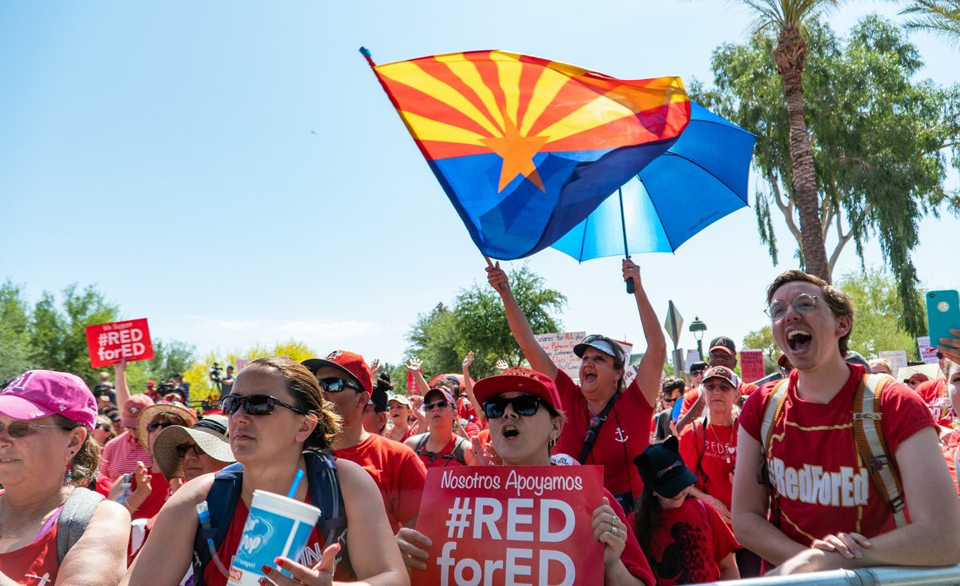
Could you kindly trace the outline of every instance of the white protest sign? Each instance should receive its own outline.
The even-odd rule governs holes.
[[[918,348],[921,359],[924,363],[934,363],[938,362],[937,354],[937,350],[931,347],[929,336],[917,337]]]
[[[535,336],[538,343],[544,350],[559,370],[563,371],[574,380],[578,379],[579,373],[580,360],[573,351],[575,345],[579,343],[587,334],[582,332],[571,332],[540,334]]]
[[[689,373],[689,369],[694,362],[702,361],[698,350],[692,349],[687,351],[686,358],[685,372]]]
[[[906,351],[902,350],[896,350],[894,351],[882,351],[878,352],[878,357],[887,360],[891,364],[893,373],[897,373],[899,369],[908,367],[908,363]]]

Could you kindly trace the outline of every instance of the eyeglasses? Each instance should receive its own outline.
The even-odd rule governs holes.
[[[322,390],[329,393],[338,393],[343,391],[347,387],[351,388],[359,392],[363,392],[365,390],[352,381],[337,377],[330,377],[317,380]]]
[[[196,444],[182,444],[176,447],[176,452],[180,458],[184,458],[188,452],[193,452],[197,456],[203,455],[205,452]]]
[[[691,370],[690,373],[691,376],[697,376],[702,375],[705,371],[705,369],[702,369],[698,370]]]
[[[9,436],[15,439],[19,439],[40,428],[61,428],[57,425],[30,424],[23,421],[16,421],[6,426],[2,423],[0,423],[0,432],[6,429]]]
[[[484,413],[488,419],[496,419],[503,416],[508,405],[512,406],[514,412],[518,415],[526,417],[532,416],[536,414],[541,403],[540,397],[529,395],[521,395],[513,398],[506,398],[498,397],[488,401],[483,404]]]
[[[679,401],[679,397],[675,398],[662,398],[661,400],[665,403],[675,403],[678,399]]]
[[[170,421],[165,421],[163,422],[152,422],[147,425],[145,429],[149,432],[152,432],[162,428],[163,429],[178,424]]]
[[[443,399],[433,402],[424,403],[423,406],[425,412],[429,412],[435,408],[439,409],[443,409],[451,405],[447,400]]]
[[[234,414],[242,407],[245,414],[255,416],[270,415],[276,406],[281,406],[302,415],[308,415],[306,411],[284,402],[274,397],[263,394],[257,394],[244,396],[231,394],[222,398],[221,406],[222,412],[228,416]]]
[[[781,301],[776,301],[763,311],[767,316],[774,320],[778,320],[784,317],[787,311],[788,306],[792,306],[797,313],[804,314],[810,313],[816,308],[818,300],[823,301],[817,296],[803,293],[797,296],[792,302],[788,303]]]
[[[96,429],[109,432],[112,431],[111,427],[105,424],[100,424],[96,426]]]

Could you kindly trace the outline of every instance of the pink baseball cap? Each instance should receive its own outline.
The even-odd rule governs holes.
[[[44,370],[35,370],[26,372],[8,384],[0,394],[0,412],[12,418],[20,420],[32,420],[59,414],[90,429],[95,428],[97,416],[97,402],[90,390],[82,379],[73,374]]]
[[[138,394],[130,396],[124,404],[121,419],[121,425],[126,428],[137,428],[139,414],[148,407],[154,405],[152,398],[145,394]]]

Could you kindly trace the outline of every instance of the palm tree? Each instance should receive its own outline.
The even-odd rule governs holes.
[[[800,222],[802,259],[805,270],[829,282],[831,278],[824,242],[815,169],[811,147],[811,141],[805,119],[802,79],[807,50],[807,45],[804,36],[806,25],[827,9],[835,8],[841,0],[740,0],[758,13],[758,28],[772,28],[778,32],[778,39],[772,55],[782,82],[790,126],[789,145],[794,193]]]
[[[960,46],[960,0],[913,0],[913,2],[900,13],[914,17],[905,24],[909,28],[940,34]]]

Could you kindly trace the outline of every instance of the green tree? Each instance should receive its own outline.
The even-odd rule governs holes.
[[[912,17],[906,24],[908,28],[930,32],[940,35],[960,47],[960,0],[913,0],[901,13]]]
[[[415,356],[423,361],[422,367],[426,377],[445,372],[460,372],[463,357],[470,351],[476,352],[470,374],[476,379],[494,374],[496,361],[503,360],[512,367],[523,363],[523,356],[511,333],[500,298],[487,284],[473,286],[458,295],[451,309],[440,303],[429,313],[419,315],[408,337],[411,344],[407,351],[408,357]],[[566,297],[557,291],[547,288],[543,279],[525,266],[507,272],[511,288],[521,309],[527,317],[535,333],[562,332],[562,324],[556,315],[566,303]]]
[[[876,357],[880,351],[895,350],[906,350],[910,360],[919,360],[919,353],[915,337],[905,329],[897,318],[902,306],[897,285],[891,277],[876,268],[862,273],[845,273],[838,281],[837,286],[850,295],[856,309],[854,328],[850,338],[850,348],[867,357]],[[922,296],[918,291],[913,302],[923,305]]]
[[[0,384],[7,380],[16,376],[31,368],[31,362],[28,330],[29,322],[29,307],[22,293],[22,287],[15,285],[10,281],[6,281],[0,288]]]
[[[838,5],[838,0],[740,0],[757,13],[758,31],[768,30],[777,38],[770,54],[782,84],[782,95],[785,101],[789,134],[786,153],[789,157],[791,172],[783,178],[791,188],[800,224],[801,261],[806,271],[830,282],[830,275],[821,225],[821,216],[817,191],[817,178],[807,121],[803,79],[808,52],[805,36],[809,26],[822,12]]]
[[[821,234],[825,237],[832,231],[837,243],[827,264],[830,277],[841,253],[851,241],[862,263],[864,242],[875,236],[895,278],[902,303],[903,327],[920,336],[925,330],[922,305],[916,303],[917,274],[909,254],[919,241],[919,219],[928,212],[937,215],[944,201],[960,207],[960,194],[947,192],[944,187],[947,168],[947,149],[953,149],[953,166],[960,166],[960,86],[941,88],[929,82],[914,83],[911,78],[924,66],[915,47],[909,43],[900,28],[872,15],[859,23],[843,44],[826,25],[810,23],[807,34],[809,54],[804,79],[816,167]],[[766,189],[758,189],[755,206],[760,234],[775,264],[779,258],[773,226],[773,210],[778,209],[801,250],[803,226],[797,224],[798,200],[789,180],[792,162],[788,154],[790,135],[788,110],[780,98],[780,80],[768,56],[777,41],[770,34],[757,34],[745,45],[723,45],[715,51],[712,61],[716,90],[704,91],[694,86],[703,102],[758,136],[754,162]]]
[[[44,292],[34,308],[28,328],[31,350],[31,360],[33,367],[74,373],[93,386],[98,380],[98,372],[91,368],[85,333],[86,325],[117,321],[119,313],[118,306],[107,301],[104,296],[91,285],[78,292],[77,285],[73,284],[62,291],[62,306],[58,307],[56,297],[49,292]]]

